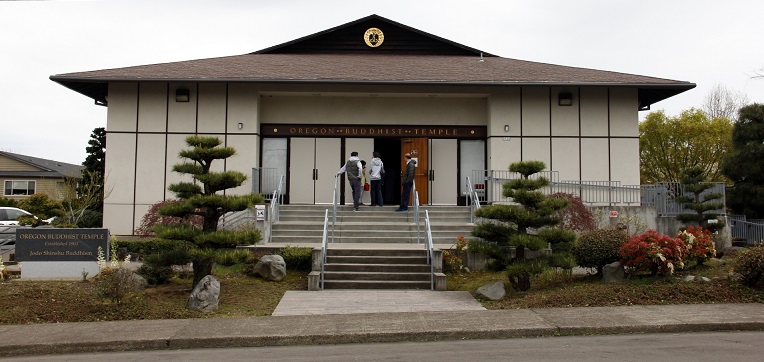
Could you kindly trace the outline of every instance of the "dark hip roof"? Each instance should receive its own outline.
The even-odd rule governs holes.
[[[634,87],[638,89],[641,108],[696,87],[693,83],[652,77],[503,58],[491,55],[406,26],[378,16],[373,15],[325,31],[253,53],[242,55],[55,75],[51,79],[96,101],[105,105],[109,82],[236,82],[310,84],[422,85],[487,86],[563,86],[567,87],[594,86]],[[382,27],[386,32],[385,43],[376,50],[363,45],[360,37],[353,41],[366,27]]]

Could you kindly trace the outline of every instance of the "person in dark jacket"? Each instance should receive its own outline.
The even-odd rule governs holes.
[[[413,186],[416,169],[416,160],[412,159],[410,154],[408,153],[404,156],[407,163],[403,176],[402,185],[403,189],[401,199],[401,203],[398,209],[395,210],[395,212],[408,212],[408,206],[411,190]]]
[[[362,169],[362,165],[357,152],[353,150],[349,159],[339,170],[336,175],[337,177],[343,173],[346,173],[352,191],[353,199],[353,207],[355,212],[360,211],[359,207],[362,187],[361,183]]]

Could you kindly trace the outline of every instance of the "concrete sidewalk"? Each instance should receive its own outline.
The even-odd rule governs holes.
[[[115,351],[267,346],[306,344],[326,344],[500,338],[593,334],[764,330],[764,304],[710,304],[706,305],[680,305],[499,310],[471,310],[463,311],[311,315],[232,318],[167,320],[141,320],[137,321],[24,325],[0,325],[0,356],[13,356],[101,351]]]
[[[468,291],[397,290],[324,290],[322,291],[287,291],[273,312],[272,316],[305,315],[340,314],[389,313],[414,312],[428,312],[435,311],[446,312],[453,311],[486,310]]]

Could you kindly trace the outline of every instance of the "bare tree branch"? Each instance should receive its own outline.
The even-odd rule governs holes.
[[[731,90],[720,84],[716,84],[708,94],[702,106],[702,109],[710,119],[719,118],[724,118],[729,120],[733,120],[737,119],[739,109],[749,103],[747,96],[744,93]]]

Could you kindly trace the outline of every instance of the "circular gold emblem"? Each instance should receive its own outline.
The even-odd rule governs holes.
[[[375,48],[373,47],[378,47],[383,43],[384,39],[384,34],[380,29],[376,28],[369,28],[364,34],[364,40],[366,44],[370,47]]]

